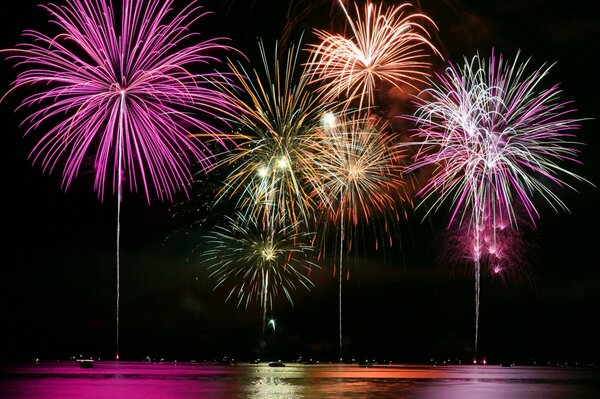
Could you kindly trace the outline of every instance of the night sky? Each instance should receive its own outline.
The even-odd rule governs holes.
[[[115,353],[115,254],[116,198],[108,198],[101,204],[92,188],[92,175],[86,167],[68,192],[60,190],[60,175],[44,175],[38,165],[32,166],[27,157],[36,136],[23,138],[19,124],[27,112],[12,112],[23,94],[18,92],[0,103],[2,125],[4,225],[3,261],[0,270],[0,299],[4,340],[0,348],[0,360],[60,359],[79,355],[109,358]],[[294,307],[282,300],[274,306],[277,328],[261,337],[261,310],[237,309],[234,302],[224,303],[226,291],[214,291],[194,249],[206,230],[193,222],[208,216],[205,203],[219,183],[218,177],[198,176],[203,182],[193,188],[189,202],[182,193],[174,204],[146,203],[143,195],[125,194],[122,211],[121,304],[121,357],[134,360],[150,357],[184,360],[220,358],[227,355],[248,360],[259,355],[290,359],[300,356],[334,360],[338,355],[337,283],[328,264],[315,273],[312,292],[296,291]],[[578,193],[564,188],[556,191],[572,211],[558,213],[537,199],[541,216],[537,230],[529,235],[524,273],[502,280],[483,275],[481,300],[480,351],[492,362],[513,361],[600,362],[600,281],[598,188],[576,182]],[[344,287],[344,343],[346,356],[409,361],[436,359],[469,359],[473,353],[474,303],[473,275],[468,267],[451,266],[441,257],[445,224],[449,217],[444,211],[422,222],[423,213],[417,210],[401,223],[395,247],[375,253],[369,250],[354,254],[351,278]],[[593,1],[575,0],[567,2],[536,0],[421,0],[419,5],[440,27],[435,43],[448,60],[459,62],[479,52],[487,56],[493,48],[512,60],[519,48],[524,58],[532,57],[532,66],[556,62],[544,87],[560,81],[564,99],[573,99],[583,122],[577,138],[583,143],[581,159],[583,166],[568,166],[598,186],[600,148],[598,119],[600,11]],[[231,36],[231,44],[256,60],[257,36],[272,44],[283,29],[288,0],[217,0],[200,2],[216,13],[195,25],[206,37]],[[0,48],[10,48],[19,42],[20,31],[31,28],[48,32],[46,13],[33,0],[0,4]],[[304,43],[313,42],[312,27],[327,28],[331,2],[325,1],[299,22],[292,39],[304,28]],[[1,62],[1,92],[5,92],[16,75],[9,62]],[[389,103],[390,108],[407,106]]]

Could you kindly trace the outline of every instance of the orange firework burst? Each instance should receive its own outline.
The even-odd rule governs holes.
[[[382,226],[382,233],[391,238],[389,228],[390,214],[393,221],[398,219],[397,205],[402,196],[404,184],[403,175],[403,153],[400,146],[394,145],[396,139],[395,135],[385,133],[385,126],[371,119],[359,118],[356,114],[348,120],[327,112],[323,117],[322,126],[311,147],[312,152],[309,156],[315,164],[315,180],[311,182],[313,193],[324,212],[323,225],[318,230],[321,234],[324,249],[328,226],[332,225],[338,228],[337,237],[339,244],[338,262],[333,272],[338,274],[339,288],[339,324],[340,360],[343,356],[342,343],[342,307],[343,253],[351,250],[354,236],[359,225],[374,224],[376,232]],[[381,225],[374,223],[375,216],[382,217],[385,222]]]
[[[376,120],[352,117],[348,120],[340,119],[331,113],[327,113],[323,119],[322,128],[316,138],[309,157],[315,161],[318,179],[314,184],[314,194],[333,220],[355,226],[361,222],[370,223],[375,214],[387,214],[396,212],[396,203],[403,200],[402,192],[405,185],[403,177],[403,162],[404,154],[400,147],[393,145],[397,140],[396,135],[385,132],[386,125]]]
[[[351,38],[321,30],[314,30],[321,44],[310,46],[311,57],[309,63],[311,70],[311,81],[320,84],[319,90],[325,93],[326,97],[331,100],[343,96],[359,99],[359,108],[370,107],[374,104],[374,92],[379,81],[385,81],[401,89],[405,84],[414,87],[416,83],[423,82],[429,75],[429,49],[441,56],[439,52],[431,42],[429,34],[420,21],[438,29],[430,18],[420,13],[407,13],[411,5],[407,3],[392,7],[376,6],[370,3],[365,6],[363,14],[355,3],[356,20],[353,20],[341,1],[339,2],[347,18],[352,34]]]

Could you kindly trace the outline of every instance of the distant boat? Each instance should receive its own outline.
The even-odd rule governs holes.
[[[219,364],[224,365],[235,365],[236,363],[235,359],[230,359],[226,357],[225,357],[218,362]]]
[[[285,367],[285,364],[283,362],[279,361],[274,361],[276,362],[270,362],[268,365],[271,367]]]
[[[77,362],[79,362],[79,366],[82,368],[92,368],[93,366],[93,359],[77,359]]]

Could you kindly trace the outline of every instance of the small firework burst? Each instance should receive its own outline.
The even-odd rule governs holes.
[[[292,305],[292,292],[301,286],[308,289],[313,285],[309,278],[312,269],[319,267],[311,259],[313,248],[311,244],[311,234],[299,232],[295,225],[272,227],[253,218],[248,218],[240,212],[234,217],[227,217],[225,224],[217,227],[202,240],[207,249],[202,254],[202,263],[206,265],[210,273],[210,277],[216,280],[215,289],[225,285],[229,291],[226,299],[237,298],[237,305],[247,308],[251,302],[257,302],[263,310],[263,319],[265,318],[267,309],[273,306],[273,300],[282,293]]]

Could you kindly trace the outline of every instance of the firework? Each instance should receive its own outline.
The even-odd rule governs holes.
[[[403,197],[399,195],[403,190],[403,151],[392,144],[397,140],[395,136],[384,132],[386,127],[377,121],[360,118],[356,115],[347,120],[331,113],[324,115],[321,129],[315,139],[310,157],[316,165],[317,179],[311,182],[314,188],[313,195],[324,210],[325,223],[319,230],[325,240],[327,225],[332,224],[338,228],[339,249],[337,270],[339,283],[339,323],[340,361],[343,357],[342,344],[342,302],[343,258],[345,250],[350,251],[355,233],[359,223],[370,224],[376,216],[393,215],[392,220],[397,219],[397,200]],[[384,218],[384,233],[391,238],[388,218]]]
[[[309,288],[313,285],[308,277],[314,267],[319,267],[309,259],[313,251],[310,234],[298,232],[296,226],[290,224],[274,228],[253,218],[248,219],[244,214],[238,213],[235,218],[227,217],[227,224],[217,227],[203,239],[208,249],[202,253],[202,261],[211,272],[209,277],[216,280],[215,289],[221,286],[230,286],[227,300],[237,296],[237,305],[247,307],[253,302],[258,302],[263,312],[263,329],[265,325],[267,308],[272,308],[274,298],[282,293],[292,305],[292,292],[299,287]]]
[[[505,281],[509,280],[518,281],[529,275],[525,266],[531,254],[531,237],[527,233],[532,231],[532,226],[529,220],[519,215],[518,228],[510,223],[497,219],[494,223],[488,218],[477,228],[477,232],[466,223],[461,225],[456,221],[445,231],[441,240],[444,244],[443,249],[443,257],[445,262],[462,267],[466,264],[472,264],[477,257],[480,261],[481,271],[494,279]],[[476,240],[475,233],[480,237],[480,246],[476,248],[474,244]]]
[[[307,86],[307,76],[304,69],[296,73],[298,51],[292,47],[287,53],[285,60],[279,60],[276,54],[273,65],[268,61],[262,42],[260,48],[265,71],[246,71],[243,66],[230,63],[235,82],[242,90],[226,89],[235,100],[235,104],[244,111],[238,115],[239,131],[232,136],[238,144],[238,148],[217,165],[231,165],[232,170],[217,198],[217,202],[227,197],[237,196],[239,208],[256,218],[268,220],[271,224],[285,216],[288,220],[281,222],[297,225],[300,220],[307,225],[310,212],[313,206],[304,182],[315,173],[313,160],[306,156],[307,149],[313,141],[322,116],[332,105],[326,105],[318,95],[313,95]]]
[[[211,80],[223,81],[223,76],[216,73],[197,75],[189,70],[192,65],[210,64],[219,60],[212,54],[229,47],[222,44],[223,39],[211,39],[198,42],[196,35],[189,32],[190,26],[205,14],[193,2],[178,14],[170,16],[172,0],[164,2],[124,0],[122,18],[118,21],[109,2],[102,0],[87,2],[69,0],[64,7],[52,4],[45,7],[60,32],[56,37],[33,31],[24,31],[24,37],[28,41],[7,52],[22,70],[16,78],[13,89],[26,87],[34,93],[24,99],[20,108],[38,108],[23,121],[29,126],[26,134],[43,128],[44,132],[31,152],[32,159],[49,172],[62,167],[62,185],[66,190],[77,175],[87,156],[92,156],[95,174],[94,187],[103,199],[107,184],[116,193],[120,178],[127,179],[131,191],[141,187],[149,201],[152,192],[160,199],[171,199],[176,190],[186,190],[192,179],[188,164],[198,161],[205,168],[210,167],[210,153],[205,145],[189,133],[199,131],[212,134],[220,142],[217,128],[204,120],[224,115],[231,107],[226,95],[214,89]],[[196,44],[183,44],[196,39]]]
[[[370,224],[378,216],[384,214],[391,215],[391,219],[397,219],[397,204],[408,199],[403,194],[406,184],[403,176],[405,155],[403,150],[394,144],[399,140],[396,134],[386,132],[388,126],[380,120],[370,120],[354,115],[347,119],[327,113],[322,121],[323,127],[317,135],[308,156],[314,161],[317,173],[316,180],[310,183],[314,188],[312,194],[325,210],[328,217],[335,225],[345,224],[350,228],[355,227],[361,223]]]
[[[379,82],[384,81],[400,89],[405,85],[413,87],[429,76],[429,50],[439,55],[438,51],[430,41],[430,36],[422,23],[436,27],[432,20],[420,13],[409,13],[410,4],[406,3],[392,7],[376,6],[371,3],[366,4],[363,14],[355,3],[356,21],[351,17],[342,1],[338,2],[343,10],[352,33],[352,38],[315,29],[316,35],[321,44],[310,46],[311,58],[309,64],[311,68],[311,81],[319,84],[319,89],[330,100],[342,96],[359,99],[359,109],[365,107],[370,108],[374,103],[374,92]]]
[[[516,203],[523,208],[528,219],[534,224],[539,215],[533,201],[535,197],[540,197],[556,209],[567,207],[552,190],[551,185],[568,186],[562,176],[581,181],[585,179],[563,167],[563,163],[576,162],[578,151],[571,131],[578,128],[578,120],[570,116],[573,112],[570,102],[560,102],[558,84],[544,90],[541,83],[551,68],[544,66],[530,73],[526,72],[529,60],[520,64],[518,53],[512,65],[493,53],[488,62],[477,55],[461,67],[451,64],[443,74],[437,76],[439,82],[432,82],[432,87],[423,91],[417,100],[419,107],[415,115],[417,126],[416,137],[422,142],[411,170],[433,165],[433,175],[420,191],[425,200],[437,196],[428,212],[439,209],[443,203],[450,202],[452,210],[450,222],[465,223],[473,232],[473,256],[476,278],[476,328],[475,347],[476,351],[479,307],[479,286],[482,239],[481,231],[485,230],[485,224],[497,225],[501,222],[516,226],[514,207]]]
[[[126,179],[131,192],[141,187],[149,203],[152,192],[161,200],[171,200],[175,191],[186,190],[193,178],[188,165],[197,161],[205,170],[212,164],[209,148],[191,132],[201,131],[224,145],[213,122],[205,122],[204,117],[212,121],[225,117],[233,108],[227,95],[215,89],[214,81],[226,84],[225,76],[214,72],[198,75],[189,68],[193,65],[209,65],[218,60],[213,53],[229,49],[221,39],[198,40],[197,34],[190,33],[191,25],[206,14],[193,1],[180,12],[172,15],[172,0],[123,1],[120,19],[115,15],[110,0],[67,0],[64,6],[52,4],[44,6],[59,33],[52,36],[32,30],[25,31],[23,35],[27,41],[8,51],[8,57],[24,70],[18,74],[12,90],[26,88],[32,93],[25,98],[19,108],[35,108],[23,121],[28,127],[26,135],[42,128],[44,132],[39,138],[31,153],[34,162],[50,173],[62,168],[62,187],[67,190],[88,158],[92,159],[95,176],[94,187],[100,199],[104,199],[107,188],[117,195],[117,355],[118,359],[120,214],[123,183]]]

